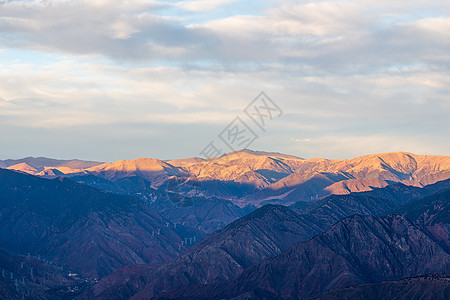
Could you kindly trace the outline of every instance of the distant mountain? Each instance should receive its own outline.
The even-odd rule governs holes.
[[[450,274],[450,255],[433,240],[402,216],[394,215],[383,217],[364,216],[355,215],[339,222],[326,232],[304,242],[300,242],[275,258],[266,260],[246,270],[236,278],[215,284],[202,286],[191,286],[175,291],[162,293],[159,298],[164,299],[229,299],[237,297],[248,299],[296,299],[316,295],[328,290],[366,283],[399,279],[432,273]],[[144,289],[135,298],[151,296],[151,291]]]
[[[364,191],[385,186],[394,182],[401,182],[408,185],[419,186],[427,185],[450,178],[450,156],[417,155],[404,152],[385,153],[369,155],[347,160],[304,159],[284,154],[245,150],[225,154],[220,157],[208,159],[195,158],[164,161],[147,158],[101,164],[93,162],[83,162],[96,165],[82,168],[80,163],[42,159],[23,159],[19,161],[3,161],[4,168],[26,162],[29,166],[14,166],[19,170],[33,172],[32,167],[41,172],[45,169],[55,169],[68,176],[92,175],[115,182],[120,179],[137,176],[149,182],[154,189],[175,178],[177,182],[173,191],[183,196],[192,196],[217,197],[232,201],[242,207],[250,204],[261,205],[269,203],[291,204],[300,200],[307,201],[333,194],[345,194]],[[57,177],[63,174],[55,173]]]
[[[186,238],[195,236],[199,240],[204,236],[199,231],[181,225],[168,222],[140,200],[136,198],[111,194],[62,178],[50,180],[0,169],[0,247],[10,252],[25,255],[29,253],[70,269],[86,277],[102,277],[126,265],[134,264],[167,262],[186,250],[189,245],[181,243]]]
[[[194,227],[208,233],[219,229],[250,212],[255,208],[268,204],[291,205],[300,201],[310,201],[314,202],[330,195],[341,195],[356,192],[369,191],[400,182],[408,185],[420,187],[450,178],[450,157],[419,155],[402,152],[375,154],[347,160],[308,159],[277,153],[243,150],[226,154],[220,157],[208,159],[193,158],[163,161],[155,159],[145,158],[107,163],[55,160],[43,158],[27,158],[20,160],[0,162],[12,169],[48,178],[67,177],[79,182],[113,193],[138,197],[146,202],[162,216],[172,222]],[[388,203],[383,208],[373,200],[372,207],[384,212],[387,207],[396,207]],[[339,219],[332,218],[325,223],[328,224]]]
[[[141,158],[139,159],[131,160],[127,161],[123,160],[112,163],[106,163],[84,170],[88,173],[93,174],[99,177],[113,181],[132,176],[138,176],[150,182],[156,186],[161,182],[163,182],[171,176],[185,176],[184,172],[178,168],[157,159],[145,158]]]
[[[6,167],[6,169],[14,170],[19,171],[30,174],[35,174],[39,173],[38,169],[24,162],[16,164]]]
[[[47,167],[49,168],[62,167],[66,167],[74,169],[83,169],[90,168],[103,163],[101,162],[89,161],[85,161],[76,159],[70,160],[61,160],[42,157],[29,157],[21,159],[14,159],[0,160],[0,168],[6,168],[15,165],[23,163],[33,167],[40,171]]]
[[[192,158],[163,161],[155,159],[145,158],[101,164],[78,169],[75,162],[66,162],[62,165],[52,160],[42,169],[45,160],[41,158],[39,168],[36,162],[27,159],[8,167],[25,172],[51,178],[67,177],[105,191],[139,197],[172,222],[183,223],[200,228],[208,233],[221,228],[252,210],[251,207],[260,207],[266,204],[291,205],[299,201],[316,201],[330,195],[339,195],[372,190],[400,182],[408,185],[420,187],[450,178],[450,157],[419,155],[403,152],[375,154],[347,160],[308,159],[277,153],[243,150],[210,159]]]
[[[260,191],[241,199],[240,202],[247,202],[261,205],[270,203],[275,204],[280,204],[289,205],[301,200],[314,200],[317,198],[331,194],[327,192],[324,194],[325,189],[337,182],[344,181],[351,177],[342,173],[311,172],[313,173],[294,173],[272,184],[268,187]]]
[[[60,160],[42,157],[29,157],[15,160],[10,159],[6,160],[0,160],[0,168],[3,168],[20,171],[28,174],[41,176],[46,177],[56,177],[62,175],[75,173],[82,172],[82,170],[96,166],[102,164],[101,162],[89,161],[84,161],[75,159],[73,160]]]
[[[326,196],[332,194],[347,194],[353,192],[367,191],[372,189],[386,186],[394,182],[400,182],[415,186],[423,186],[450,178],[450,156],[424,156],[401,152],[362,156],[348,160],[333,160],[319,159],[297,160],[283,160],[293,170],[289,175],[271,184],[252,195],[245,197],[245,203],[263,204],[269,201],[273,203],[290,204],[300,200],[306,201]]]

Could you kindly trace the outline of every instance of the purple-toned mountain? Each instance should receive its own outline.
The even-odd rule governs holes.
[[[64,299],[70,299],[78,295],[91,286],[94,282],[82,278],[77,274],[71,271],[46,260],[38,256],[12,254],[0,249],[0,296],[4,299],[47,299],[51,300]]]
[[[339,222],[326,232],[304,242],[300,242],[275,258],[266,260],[249,268],[236,278],[215,284],[199,286],[190,286],[174,291],[162,293],[158,298],[163,299],[232,299],[245,299],[298,299],[319,294],[325,291],[360,284],[391,280],[397,280],[408,277],[433,273],[442,274],[450,274],[450,255],[433,240],[401,215],[392,215],[384,217],[363,216],[355,215]],[[143,299],[152,293],[145,288],[134,299]]]
[[[441,191],[427,197],[406,203],[394,211],[402,213],[411,220],[426,233],[434,238],[446,251],[450,253],[450,187],[448,189]]]
[[[402,279],[397,281],[387,281],[378,283],[364,284],[341,289],[338,289],[327,292],[319,296],[308,298],[308,300],[331,300],[354,299],[376,300],[383,299],[410,300],[446,300],[450,298],[450,293],[449,289],[450,285],[450,276],[442,275],[429,275]]]
[[[287,207],[276,205],[267,205],[236,221],[211,235],[174,261],[156,268],[149,266],[138,266],[121,270],[99,282],[89,293],[84,295],[85,298],[114,299],[129,298],[133,296],[137,299],[141,297],[138,291],[146,289],[145,297],[153,296],[164,290],[176,289],[186,285],[201,284],[217,282],[239,275],[245,268],[255,264],[266,258],[274,257],[298,241],[304,241],[311,237],[328,229],[338,221],[353,214],[377,215],[386,214],[407,201],[420,198],[433,192],[448,188],[450,184],[450,180],[423,188],[418,188],[399,184],[368,192],[356,193],[349,195],[335,195],[293,211]]]
[[[204,236],[197,230],[168,222],[140,200],[136,198],[111,194],[62,178],[50,180],[0,169],[0,246],[10,252],[24,255],[30,253],[68,268],[86,277],[102,277],[126,265],[149,263],[160,263],[169,261],[188,248],[183,239],[195,237],[199,240]]]
[[[172,262],[157,267],[151,266],[137,266],[122,269],[102,280],[88,293],[84,295],[83,299],[97,298],[102,299],[126,299],[138,293],[144,286],[148,293],[153,296],[162,291],[181,287],[186,285],[215,282],[232,278],[248,267],[264,259],[281,253],[297,241],[305,239],[323,230],[306,219],[301,217],[287,207],[269,205],[263,207],[247,216],[236,221],[222,229],[213,233],[176,259]]]
[[[415,199],[420,199],[450,188],[450,179],[436,183],[420,188],[405,185],[401,183],[393,184],[384,188],[375,189],[371,191],[358,193],[353,193],[346,195],[331,195],[325,198],[311,203],[299,202],[291,206],[291,208],[302,214],[314,216],[316,223],[321,224],[325,229],[343,218],[356,214],[365,215],[384,215],[393,211],[401,205],[408,206],[411,201],[413,204]]]
[[[211,233],[226,226],[235,220],[245,216],[257,208],[251,207],[242,208],[229,201],[214,197],[209,198],[196,196],[190,197],[167,193],[167,197],[163,197],[151,204],[152,208],[157,211],[165,218],[171,221],[183,224],[187,226],[197,228],[207,233]]]
[[[351,284],[369,283],[425,274],[427,263],[431,272],[440,272],[428,252],[434,252],[440,260],[440,267],[448,268],[446,257],[450,248],[447,191],[450,180],[419,188],[450,176],[450,158],[445,156],[423,156],[400,152],[371,155],[349,160],[303,159],[288,155],[245,150],[206,160],[197,158],[169,161],[141,159],[111,163],[49,161],[50,166],[32,164],[34,160],[8,161],[9,168],[48,177],[63,176],[58,179],[48,180],[0,169],[0,245],[11,253],[34,256],[72,270],[89,278],[105,276],[121,267],[128,265],[102,280],[81,297],[110,299],[189,296],[213,298],[221,292],[232,297],[297,297],[312,296]],[[198,242],[204,235],[186,226],[193,226],[209,232],[223,227],[189,249],[185,246]],[[291,208],[277,205],[265,206],[244,217],[250,210],[267,203],[294,204]],[[417,258],[420,251],[424,253],[417,265],[405,266],[404,259]],[[88,185],[124,195],[113,195],[64,178],[68,177]],[[351,215],[380,216],[396,210],[406,216],[367,217]],[[298,289],[295,284],[313,285],[312,292]],[[289,266],[285,255],[289,252],[297,258]],[[376,246],[372,258],[366,253],[372,244]],[[150,208],[158,209],[163,218]],[[324,260],[329,262],[327,266],[321,265]]]

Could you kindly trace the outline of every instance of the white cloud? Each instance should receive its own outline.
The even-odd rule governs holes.
[[[295,138],[290,138],[290,141],[297,142],[295,143],[307,142],[311,142],[312,140],[308,138],[303,139]]]
[[[450,38],[449,4],[438,1],[290,1],[268,2],[268,9],[251,13],[249,7],[240,11],[227,11],[236,2],[231,0],[209,1],[153,2],[136,0],[119,2],[87,1],[20,1],[0,2],[0,49],[0,109],[0,123],[11,128],[74,128],[78,126],[103,126],[117,130],[117,124],[124,126],[133,122],[150,126],[157,132],[176,135],[168,129],[198,126],[206,132],[225,126],[263,89],[282,107],[285,114],[272,129],[274,133],[267,141],[262,137],[259,141],[261,146],[286,147],[281,152],[293,151],[302,156],[350,156],[367,152],[402,150],[417,152],[446,152],[450,145],[440,137],[449,135]],[[192,143],[202,144],[198,134],[192,134]],[[46,57],[45,62],[34,58],[37,52]],[[415,136],[425,139],[426,143],[416,140]]]
[[[239,1],[241,0],[196,0],[192,1],[180,1],[175,3],[174,6],[182,8],[184,10],[196,12],[200,12],[211,11],[223,6]]]
[[[178,63],[196,61],[210,67],[211,63],[231,64],[236,63],[257,64],[282,61],[319,70],[333,71],[344,68],[363,69],[367,66],[383,68],[387,65],[413,63],[421,59],[434,63],[436,55],[443,56],[447,53],[448,20],[437,15],[420,17],[423,8],[420,1],[413,1],[407,5],[387,2],[334,1],[297,3],[284,1],[260,14],[252,15],[236,13],[224,18],[219,17],[209,21],[196,23],[196,14],[184,18],[174,14],[163,15],[167,10],[190,7],[194,10],[214,9],[233,2],[225,0],[206,2],[201,0],[170,3],[138,1],[128,1],[112,5],[107,1],[64,1],[44,5],[40,2],[9,2],[1,4],[0,21],[0,32],[5,33],[0,44],[9,47],[21,47],[43,51],[60,51],[74,54],[95,55],[130,61],[159,61],[174,60]],[[427,10],[443,13],[449,7],[436,1],[428,3]],[[434,57],[425,55],[433,48]],[[188,15],[190,11],[181,11]]]

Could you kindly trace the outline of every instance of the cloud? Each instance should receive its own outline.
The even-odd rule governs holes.
[[[304,142],[311,142],[312,140],[308,138],[304,139],[294,138],[290,138],[289,140],[297,143]]]
[[[105,56],[120,60],[165,59],[170,59],[173,52],[177,56],[190,48],[195,48],[197,42],[203,39],[204,35],[196,30],[188,30],[174,18],[163,17],[158,14],[158,10],[165,6],[156,2],[132,1],[123,2],[112,5],[107,1],[70,1],[56,2],[46,5],[39,1],[25,2],[15,1],[1,4],[0,23],[0,32],[4,32],[1,41],[4,46],[32,49],[43,51],[60,51],[73,54]]]
[[[349,157],[363,152],[388,151],[397,149],[415,152],[448,152],[450,145],[442,137],[448,137],[450,106],[448,99],[450,82],[449,4],[438,1],[293,1],[262,2],[256,10],[252,1],[183,1],[173,2],[129,0],[121,2],[76,0],[72,1],[0,1],[0,112],[0,124],[23,135],[24,130],[74,130],[79,127],[123,133],[118,127],[130,127],[126,134],[141,126],[152,132],[153,141],[138,147],[172,147],[177,139],[187,139],[183,148],[195,155],[210,136],[219,133],[262,89],[284,110],[285,114],[256,142],[255,147],[307,156]],[[136,153],[137,144],[130,143],[128,151]],[[195,133],[188,131],[178,134],[183,128],[195,128]]]
[[[197,0],[193,1],[180,1],[173,4],[177,7],[179,7],[184,10],[189,11],[198,12],[211,11],[223,6],[234,3],[240,1],[238,0]]]
[[[448,6],[437,1],[428,3],[427,11],[436,11],[436,16],[421,17],[423,6],[420,1],[412,1],[410,5],[386,2],[330,1],[295,3],[283,1],[255,15],[237,13],[196,23],[198,15],[190,11],[214,10],[233,2],[229,0],[211,1],[150,2],[134,0],[111,5],[106,1],[78,1],[53,2],[31,1],[14,1],[1,4],[0,32],[4,32],[0,42],[3,46],[86,55],[92,55],[111,58],[120,61],[156,61],[165,63],[169,60],[181,64],[196,62],[207,68],[217,63],[229,65],[258,65],[276,62],[294,65],[317,72],[334,72],[338,71],[367,72],[397,64],[413,64],[419,61],[436,64],[436,55],[443,58],[448,52],[448,19],[441,17],[442,9],[448,10]]]
[[[48,128],[101,124],[111,124],[133,122],[168,124],[225,124],[234,118],[236,112],[244,108],[244,103],[227,101],[230,96],[229,86],[227,82],[231,74],[200,71],[187,71],[169,67],[147,67],[128,69],[116,66],[105,66],[90,62],[82,63],[62,60],[55,63],[41,66],[0,62],[0,83],[0,95],[4,96],[0,104],[0,123],[23,127]],[[237,90],[230,95],[234,96],[242,92]],[[194,86],[191,78],[196,78],[197,82]],[[221,101],[222,105],[217,104],[216,101]]]

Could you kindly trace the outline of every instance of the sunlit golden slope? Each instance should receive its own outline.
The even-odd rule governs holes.
[[[86,172],[98,175],[106,179],[113,180],[133,176],[139,176],[147,180],[151,181],[164,179],[170,176],[183,176],[184,172],[180,169],[158,159],[146,158],[138,158],[140,159],[128,160],[122,160],[111,163],[102,164],[85,170]]]
[[[20,163],[7,167],[6,169],[14,170],[27,173],[29,174],[36,175],[38,172],[38,170],[32,166],[26,163]]]
[[[340,195],[349,194],[352,192],[360,192],[369,191],[375,188],[381,188],[387,186],[388,182],[378,178],[362,178],[358,179],[350,179],[337,182],[325,188],[323,192],[324,195],[331,194],[336,194]]]
[[[428,175],[443,173],[450,171],[450,156],[425,156],[402,152],[387,153],[368,155],[348,160],[306,159],[279,154],[254,152],[247,150],[208,160],[190,160],[185,163],[179,160],[176,165],[190,174],[199,178],[208,178],[222,180],[240,180],[241,176],[253,171],[263,175],[265,171],[271,171],[273,175],[284,176],[295,173],[304,174],[309,174],[313,172],[340,173],[347,174],[351,179],[362,178],[376,178],[391,181],[400,181],[417,180]],[[269,179],[280,180],[274,177]]]
[[[113,181],[130,177],[139,177],[151,182],[153,187],[158,187],[170,178],[190,179],[185,182],[212,182],[235,183],[246,188],[240,193],[234,194],[224,191],[223,184],[220,188],[222,192],[233,198],[241,198],[246,195],[243,203],[263,203],[267,200],[278,199],[294,202],[299,199],[311,199],[332,194],[343,194],[354,192],[366,191],[374,188],[383,187],[393,182],[400,182],[410,185],[421,186],[434,183],[438,181],[450,178],[450,156],[418,155],[405,152],[384,153],[368,155],[347,160],[343,159],[331,160],[318,158],[310,159],[305,159],[285,154],[244,150],[226,154],[220,157],[209,159],[193,158],[164,161],[148,158],[142,158],[131,160],[122,160],[112,163],[106,163],[87,168],[77,168],[81,164],[69,165],[51,166],[38,169],[32,165],[24,163],[13,165],[8,168],[36,175],[51,177],[65,175],[69,176],[78,175],[92,175]],[[215,195],[214,185],[209,185],[210,195]],[[189,184],[184,186],[182,192],[188,192]]]

